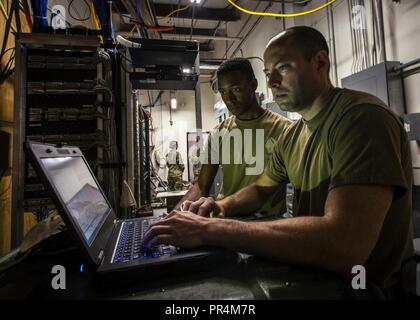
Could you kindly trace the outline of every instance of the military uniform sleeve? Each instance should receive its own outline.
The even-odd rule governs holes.
[[[270,179],[278,184],[287,183],[288,179],[284,164],[283,157],[281,153],[280,143],[281,143],[279,138],[274,145],[272,154],[265,168],[263,175],[267,176]]]
[[[367,185],[386,185],[394,187],[394,198],[400,198],[407,191],[407,183],[403,165],[402,152],[405,137],[397,118],[384,108],[374,105],[359,105],[353,107],[343,114],[332,129],[329,136],[329,144],[332,168],[330,189],[337,186],[358,184]]]

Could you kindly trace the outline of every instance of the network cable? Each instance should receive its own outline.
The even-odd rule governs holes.
[[[321,10],[334,3],[337,0],[332,0],[316,8],[302,12],[296,13],[281,13],[261,12],[248,10],[241,7],[235,3],[231,0],[227,0],[229,3],[237,9],[245,13],[253,15],[265,16],[276,17],[284,17],[282,18],[291,17],[295,17],[307,15]]]

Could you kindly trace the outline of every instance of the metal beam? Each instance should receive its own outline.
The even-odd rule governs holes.
[[[201,52],[205,52],[214,51],[214,44],[208,42],[204,42],[199,44],[199,51]],[[119,31],[121,32],[117,32],[117,34],[122,36],[128,38],[136,39],[137,37],[136,36],[138,35],[125,31]],[[182,35],[178,35],[178,37],[181,36],[182,38]],[[184,35],[187,36],[188,36],[189,39],[189,35]],[[179,40],[178,38],[175,40]],[[182,40],[184,40],[183,38]],[[133,37],[134,36],[136,37]]]
[[[212,40],[210,39],[219,40],[227,40],[234,41],[240,39],[237,37],[227,37],[226,29],[214,30],[216,29],[211,29],[193,28],[192,39],[195,40]],[[174,30],[164,32],[164,33],[160,32],[158,33],[164,35],[168,38],[176,37],[181,35],[191,37],[191,28],[174,27],[173,26]],[[132,37],[136,33],[131,32],[133,25],[131,24],[121,24],[119,31],[121,35]]]
[[[227,41],[225,40],[232,41],[237,41],[242,39],[238,37],[236,37],[218,36],[206,35],[196,35],[192,34],[191,36],[187,34],[185,35],[191,38],[191,40],[212,40]],[[164,37],[168,39],[177,39],[179,36],[179,34],[169,33],[163,33]]]
[[[226,29],[217,30],[213,29],[208,29],[194,28],[191,35],[191,28],[175,27],[176,28],[172,31],[161,33],[167,38],[175,38],[181,35],[187,36],[194,40],[221,40],[226,41],[224,40],[234,41],[241,39],[237,37],[228,37],[226,34]]]
[[[227,36],[227,34],[226,29],[219,29],[215,31],[215,29],[211,28],[212,29],[204,28],[193,28],[193,32],[192,35],[209,36],[218,36],[223,37]],[[169,33],[175,34],[188,35],[190,35],[191,31],[191,28],[175,27],[175,29]]]
[[[194,9],[194,19],[202,20],[221,21],[236,21],[240,20],[240,14],[238,10],[234,9],[210,8],[195,6]],[[177,9],[178,5],[156,3],[155,2],[154,6],[157,17],[165,17],[175,10]],[[179,11],[171,17],[173,17],[192,19],[193,7],[191,7],[185,10]]]

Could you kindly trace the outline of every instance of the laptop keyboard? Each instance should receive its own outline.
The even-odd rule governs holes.
[[[160,219],[161,218],[151,218],[153,219],[137,220],[122,223],[120,235],[112,263],[124,263],[141,259],[159,257],[165,255],[170,255],[172,251],[170,246],[161,245],[151,249],[148,249],[143,246],[143,237],[150,224]]]

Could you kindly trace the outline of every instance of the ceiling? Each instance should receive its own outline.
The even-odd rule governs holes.
[[[236,22],[240,23],[249,16],[235,9],[227,0],[202,0],[198,3],[192,4],[190,0],[114,0],[114,20],[117,32],[126,36],[132,36],[167,39],[190,40],[195,40],[200,41],[200,51],[205,52],[214,50],[215,42],[220,41],[238,41],[242,40],[240,37],[228,36],[227,31],[227,27],[228,23]],[[234,0],[239,4],[246,8],[262,10],[270,1],[268,0]],[[305,4],[312,0],[278,0],[270,2],[279,2]],[[133,30],[134,24],[137,24],[138,28]]]
[[[213,41],[222,40],[226,40],[226,21],[239,21],[241,16],[237,10],[231,7],[227,1],[223,0],[203,0],[198,4],[193,4],[188,0],[124,0],[120,1],[114,1],[114,11],[120,16],[113,20],[120,22],[117,26],[117,31],[128,36],[144,36],[154,38],[188,40],[196,40],[201,42],[201,51],[211,51],[214,47]],[[143,32],[137,31],[129,33],[133,28],[133,23],[140,22],[143,26]],[[178,10],[185,8],[185,10]]]

